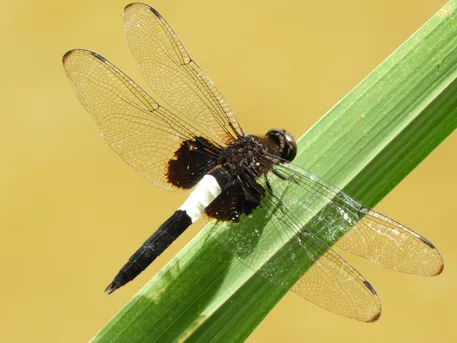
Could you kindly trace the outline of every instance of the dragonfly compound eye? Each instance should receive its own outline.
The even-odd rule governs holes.
[[[289,162],[293,161],[296,156],[297,152],[297,146],[295,141],[291,135],[284,130],[275,129],[271,129],[266,133],[266,138],[273,142],[277,146],[278,152],[279,157]]]

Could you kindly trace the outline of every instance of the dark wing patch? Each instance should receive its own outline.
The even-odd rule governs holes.
[[[169,190],[177,190],[182,189],[169,183],[168,170],[168,163],[180,148],[182,142],[195,140],[197,136],[202,142],[205,135],[193,126],[189,120],[163,107],[150,96],[132,80],[120,70],[104,58],[93,52],[85,50],[71,50],[64,55],[63,64],[69,80],[78,98],[97,124],[103,137],[107,142],[127,163],[138,171],[150,182],[162,188]],[[211,146],[215,147],[218,143],[212,142]],[[210,140],[207,136],[205,141],[209,144]]]
[[[252,216],[241,216],[238,223],[229,225],[219,220],[211,229],[211,237],[264,280],[285,289],[291,289],[300,296],[332,312],[362,321],[369,322],[376,320],[381,312],[381,306],[378,298],[370,284],[350,265],[314,234],[306,229],[305,225],[314,214],[310,213],[308,218],[301,217],[306,209],[301,208],[302,203],[295,203],[295,190],[290,182],[270,174],[271,188],[260,180],[258,181],[268,193],[261,198],[261,205]]]
[[[206,207],[205,212],[207,216],[222,221],[230,221],[239,222],[241,214],[250,215],[260,204],[260,197],[252,195],[258,193],[261,188],[256,189],[255,193],[243,187],[241,183],[236,180],[227,186],[217,198]]]
[[[200,137],[194,140],[188,140],[184,141],[176,152],[174,158],[169,161],[168,166],[168,178],[169,182],[178,188],[189,189],[193,187],[212,169],[216,166],[219,149],[213,146],[209,141]]]

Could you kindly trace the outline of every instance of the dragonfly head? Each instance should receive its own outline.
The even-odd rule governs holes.
[[[276,129],[271,129],[266,133],[265,138],[269,141],[273,143],[277,150],[278,156],[286,161],[290,162],[296,157],[297,151],[297,146],[295,141],[291,135],[284,130]]]

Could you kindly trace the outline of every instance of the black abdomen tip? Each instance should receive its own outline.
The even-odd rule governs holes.
[[[113,293],[116,290],[122,286],[115,280],[113,280],[107,287],[105,290],[106,293],[109,294]]]

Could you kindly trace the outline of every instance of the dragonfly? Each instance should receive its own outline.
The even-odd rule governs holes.
[[[367,322],[377,321],[381,313],[380,300],[372,285],[331,247],[337,237],[337,247],[391,269],[406,273],[431,276],[441,274],[444,264],[441,255],[430,241],[401,224],[368,207],[315,174],[292,163],[297,153],[297,143],[286,130],[272,129],[262,136],[245,134],[233,111],[214,84],[192,58],[167,22],[157,10],[145,4],[135,3],[126,6],[123,13],[125,32],[130,49],[155,97],[150,95],[117,67],[95,52],[80,49],[70,50],[63,57],[63,65],[71,85],[80,101],[99,127],[100,134],[115,152],[152,184],[169,191],[192,191],[187,199],[138,249],[128,260],[105,290],[109,294],[131,281],[143,271],[193,223],[203,218],[213,223],[212,235],[218,244],[269,283],[288,288],[284,280],[294,273],[302,276],[291,287],[292,291],[327,310],[354,319]],[[269,222],[268,231],[252,219],[254,213]],[[284,258],[273,260],[267,257],[278,253]]]

